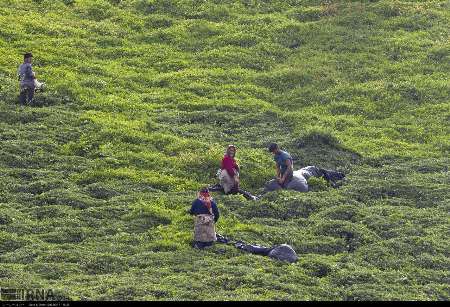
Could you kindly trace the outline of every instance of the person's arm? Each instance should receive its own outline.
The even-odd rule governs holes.
[[[288,175],[292,173],[293,172],[293,168],[291,160],[287,159],[285,161],[287,168],[282,178],[281,179],[280,185],[281,183],[282,185],[285,181]]]
[[[281,177],[281,173],[280,168],[277,162],[276,165],[276,175],[277,179],[280,179]]]
[[[197,214],[196,212],[197,204],[197,200],[193,201],[193,202],[191,206],[191,209],[187,212],[192,215]]]
[[[217,205],[213,200],[211,204],[214,216],[214,220],[216,224],[218,220],[220,215],[219,212]]]
[[[240,181],[239,176],[240,169],[238,164],[235,161],[234,164],[234,168],[236,171],[235,170],[235,174],[234,178],[236,183],[239,184]]]
[[[237,163],[236,161],[234,167],[238,173],[239,171],[240,173],[240,168],[238,164]]]

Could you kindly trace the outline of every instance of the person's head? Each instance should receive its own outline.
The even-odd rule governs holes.
[[[32,61],[33,56],[31,52],[28,52],[24,54],[24,62],[27,63],[31,63]]]
[[[207,198],[205,197],[210,197],[209,191],[208,187],[204,187],[200,189],[199,194],[199,195],[204,197]]]
[[[275,155],[275,154],[279,153],[280,150],[278,145],[276,143],[272,143],[270,144],[269,144],[268,148],[269,152],[270,152]]]
[[[206,205],[206,206],[210,211],[211,213],[211,206],[212,198],[209,192],[209,191],[208,187],[205,187],[201,188],[198,194],[198,198],[202,203]]]
[[[234,158],[236,153],[236,147],[233,145],[228,145],[227,149],[226,154],[231,157]]]

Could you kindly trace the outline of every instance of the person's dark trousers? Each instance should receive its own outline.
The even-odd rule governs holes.
[[[273,248],[263,247],[264,246],[246,244],[242,242],[237,242],[236,244],[235,242],[235,247],[242,250],[255,254],[264,255],[268,255],[272,249]]]
[[[195,248],[202,249],[206,247],[212,246],[214,243],[213,241],[209,242],[206,242],[194,241],[193,247]]]
[[[33,86],[22,87],[21,89],[19,97],[19,102],[21,105],[25,105],[27,103],[32,103],[34,97],[35,87]]]
[[[257,197],[253,195],[249,192],[241,189],[239,189],[237,193],[241,194],[248,200],[255,200],[256,198]]]
[[[239,185],[235,185],[228,194],[241,194],[248,200],[253,200],[256,198],[250,192],[243,190],[239,188]]]

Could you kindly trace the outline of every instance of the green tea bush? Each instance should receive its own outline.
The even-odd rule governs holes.
[[[309,239],[301,238],[299,244],[296,244],[295,247],[296,252],[300,254],[312,254],[333,255],[340,254],[349,250],[344,239],[342,238],[335,238],[324,236],[315,236],[315,239]]]
[[[84,209],[90,206],[95,206],[96,204],[95,200],[84,195],[80,193],[68,190],[62,189],[54,189],[38,195],[35,199],[35,205],[58,205],[69,206],[73,208]]]
[[[147,250],[155,252],[169,252],[167,251],[173,252],[179,250],[180,248],[184,249],[184,246],[178,243],[172,241],[166,240],[159,240],[161,241],[156,241],[149,244],[146,247]]]
[[[87,255],[83,258],[79,262],[83,270],[88,274],[103,274],[118,273],[123,271],[127,269],[126,264],[126,260],[122,257],[115,255],[107,253],[103,253],[101,254]]]
[[[113,16],[113,14],[112,7],[110,3],[106,1],[100,1],[92,3],[86,2],[84,2],[82,7],[78,8],[79,12],[82,17],[84,17],[88,18],[92,20],[101,20],[109,18]]]
[[[46,279],[57,280],[61,279],[68,275],[73,274],[82,273],[81,269],[76,264],[62,263],[35,263],[27,265],[26,269],[32,271]]]
[[[244,32],[233,33],[235,32],[231,33],[225,33],[221,35],[217,38],[215,43],[219,46],[225,46],[229,45],[234,46],[245,48],[253,47],[259,43],[261,39],[258,37],[250,33]]]
[[[270,60],[270,58],[258,57],[256,58],[252,56],[253,52],[250,50],[241,48],[234,46],[229,45],[218,49],[209,50],[204,52],[200,54],[197,60],[203,64],[205,68],[207,64],[208,65],[212,65],[216,67],[225,68],[239,68],[257,70],[264,70],[269,68],[273,65]],[[257,49],[257,46],[252,47]]]
[[[342,220],[347,221],[356,222],[360,216],[359,210],[357,205],[355,204],[341,204],[337,206],[332,206],[323,210],[316,215],[316,217],[320,217],[321,219],[338,220]]]
[[[328,221],[323,221],[319,222],[316,229],[316,233],[320,235],[326,235],[341,238],[345,240],[348,251],[352,252],[359,247],[367,243],[371,243],[378,239],[379,239],[377,235],[362,225],[352,223],[345,221],[330,220]]]
[[[171,17],[167,15],[157,14],[150,14],[145,20],[145,26],[148,28],[167,28],[173,25],[174,21],[175,20]]]
[[[286,90],[293,89],[297,87],[302,87],[308,84],[311,80],[311,76],[302,71],[297,71],[291,69],[284,71],[280,71],[276,74],[271,74],[267,76],[262,75],[258,81],[258,83],[262,85],[270,88],[276,91]]]
[[[86,187],[87,192],[91,197],[99,199],[109,199],[118,195],[120,195],[121,194],[113,189],[115,188],[107,186],[101,183],[94,183],[87,186]]]
[[[329,187],[329,186],[326,180],[322,178],[310,177],[312,178],[308,179],[308,191],[324,191],[328,189]]]
[[[283,46],[288,48],[295,49],[299,48],[303,45],[305,40],[304,37],[303,32],[305,32],[304,28],[301,24],[293,23],[289,23],[287,24],[281,25],[274,29],[276,34],[275,38],[275,42]]]
[[[448,46],[442,45],[444,46],[436,46],[431,49],[428,56],[431,59],[439,63],[443,63],[445,66],[446,60],[450,54],[450,47]]]
[[[43,246],[34,242],[30,244],[21,247],[13,251],[4,253],[1,257],[2,261],[6,263],[14,263],[27,264],[35,262],[37,257],[38,257],[44,253]]]
[[[166,200],[162,198],[156,199],[158,200],[153,200],[151,204],[147,204],[143,203],[135,205],[131,214],[130,212],[129,218],[134,218],[138,217],[147,219],[156,225],[166,224],[170,224],[171,220],[168,216],[172,215],[171,210],[167,209],[164,209],[164,203]]]
[[[77,243],[81,242],[89,235],[87,229],[79,227],[75,229],[68,227],[59,227],[54,231],[50,232],[40,235],[40,239],[46,242],[51,243],[59,244],[64,243]]]
[[[299,265],[305,269],[308,273],[310,276],[322,278],[330,274],[330,273],[333,269],[332,264],[332,262],[330,263],[327,258],[321,257],[320,258],[316,255],[302,255],[302,257],[299,262]]]
[[[26,238],[22,237],[19,236],[14,233],[10,233],[5,231],[1,231],[0,234],[0,251],[2,254],[7,252],[16,250],[17,249],[30,243],[30,240]]]
[[[287,14],[293,19],[303,22],[317,21],[322,17],[323,11],[323,7],[301,7],[290,10]]]

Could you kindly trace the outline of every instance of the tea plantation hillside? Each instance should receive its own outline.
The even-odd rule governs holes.
[[[0,288],[53,289],[59,299],[86,300],[450,300],[450,178],[449,174],[450,124],[450,1],[209,0],[1,0],[0,9]],[[186,213],[199,188],[215,182],[215,174],[227,144],[236,144],[243,188],[259,194],[265,182],[274,175],[274,163],[265,146],[274,140],[293,155],[296,169],[311,164],[346,172],[346,180],[336,190],[321,180],[311,181],[312,193],[275,192],[254,203],[241,197],[214,194],[222,214],[216,230],[232,238],[266,246],[284,243],[292,245],[299,255],[298,263],[286,264],[219,244],[208,250],[192,250],[193,219]],[[46,91],[37,95],[36,106],[19,107],[16,70],[25,51],[33,51],[36,77],[47,84]]]

